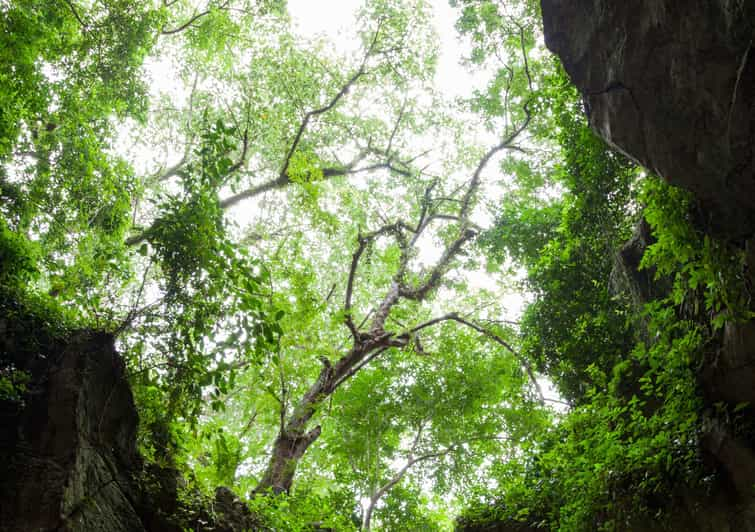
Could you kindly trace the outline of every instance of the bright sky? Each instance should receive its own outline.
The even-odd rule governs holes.
[[[349,48],[344,35],[353,24],[355,14],[363,2],[359,0],[288,0],[289,11],[300,36],[311,37],[322,35],[329,37],[337,48]],[[467,95],[476,84],[472,75],[460,65],[460,60],[464,54],[466,47],[462,45],[454,26],[457,16],[456,11],[450,7],[448,0],[429,0],[428,2],[432,8],[434,25],[441,42],[441,51],[436,79],[438,86],[443,88],[449,97],[453,97]]]

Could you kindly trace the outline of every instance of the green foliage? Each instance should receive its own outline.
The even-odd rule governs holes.
[[[12,363],[0,365],[0,403],[22,403],[24,395],[27,390],[27,385],[31,378],[28,372],[15,368]]]
[[[494,261],[513,260],[527,268],[527,284],[534,296],[534,301],[526,310],[522,319],[523,354],[537,362],[540,369],[559,386],[561,394],[570,401],[581,402],[592,380],[586,369],[593,364],[606,373],[633,346],[633,334],[627,310],[611,291],[610,281],[615,252],[629,235],[633,216],[633,199],[632,184],[637,178],[634,166],[606,146],[589,128],[580,113],[578,100],[572,88],[543,89],[545,100],[538,105],[549,106],[553,110],[557,127],[546,131],[544,142],[557,142],[561,149],[561,162],[549,169],[539,167],[537,162],[518,161],[513,168],[528,166],[524,172],[520,170],[514,175],[523,177],[519,185],[504,200],[494,227],[479,241]],[[542,200],[548,186],[562,190],[559,200]],[[551,86],[562,86],[564,73],[558,72],[547,80]],[[548,172],[546,181],[531,178],[532,173]]]
[[[0,220],[0,286],[14,286],[19,287],[31,282],[39,273],[36,266],[37,262],[36,256],[38,251],[32,242],[10,229],[4,221]]]
[[[525,309],[521,327],[523,353],[535,360],[573,406],[554,427],[543,430],[528,453],[497,468],[498,495],[483,495],[482,503],[468,508],[461,520],[465,525],[495,522],[525,523],[547,529],[569,531],[631,529],[648,521],[664,521],[671,504],[668,496],[680,487],[703,489],[710,478],[699,452],[704,404],[697,389],[698,371],[716,331],[726,320],[749,318],[742,252],[731,244],[715,241],[693,226],[691,196],[652,177],[640,179],[632,165],[606,148],[580,118],[579,102],[555,75],[536,104],[552,109],[558,128],[536,130],[560,147],[560,162],[548,166],[533,160],[523,173],[521,160],[509,164],[518,179],[518,186],[501,207],[496,225],[480,242],[496,264],[512,259],[526,268],[526,282],[533,292],[533,302]],[[638,212],[649,222],[654,239],[645,252],[640,268],[652,271],[659,286],[671,285],[670,293],[648,302],[641,310],[612,284],[615,254],[629,236]],[[557,201],[541,193],[545,182],[562,190]]]
[[[249,507],[259,521],[260,530],[284,530],[294,532],[307,532],[320,529],[329,529],[347,532],[355,532],[360,529],[358,519],[355,514],[354,503],[352,494],[345,492],[331,491],[324,495],[308,491],[302,490],[290,496],[283,494],[276,496],[255,497],[249,501]]]
[[[131,275],[126,266],[123,240],[129,221],[132,199],[138,188],[128,164],[112,154],[113,117],[143,119],[146,109],[145,88],[140,71],[144,56],[150,51],[161,16],[150,2],[124,2],[116,0],[88,5],[37,0],[30,2],[10,2],[0,8],[0,23],[3,27],[0,60],[0,159],[4,162],[0,175],[0,211],[7,220],[3,227],[4,239],[13,232],[15,240],[34,242],[34,280],[25,278],[28,288],[47,291],[53,297],[78,308],[86,318],[102,320],[101,326],[107,326],[112,313],[102,309],[104,300],[114,297],[115,285],[127,282]]]
[[[641,201],[645,204],[644,215],[651,226],[656,240],[647,250],[642,260],[642,267],[655,269],[656,277],[667,276],[672,279],[671,301],[689,315],[704,321],[710,321],[714,328],[721,328],[726,321],[745,320],[754,317],[748,308],[750,293],[745,274],[744,252],[730,243],[714,240],[694,226],[691,217],[693,205],[690,194],[667,184],[656,178],[648,178],[643,183]]]
[[[498,127],[493,120],[499,118],[520,120],[523,110],[522,105],[524,100],[532,101],[532,86],[540,76],[539,70],[544,65],[530,57],[537,46],[536,37],[540,32],[539,2],[529,0],[502,3],[490,0],[452,0],[450,5],[461,8],[456,26],[460,33],[470,38],[472,47],[469,59],[472,64],[493,67],[497,71],[484,90],[477,90],[470,103],[473,110],[482,114],[489,122],[491,128]]]
[[[432,502],[422,495],[421,488],[416,485],[402,485],[393,489],[386,498],[385,504],[380,511],[381,530],[387,530],[401,532],[425,531],[430,532],[444,530],[447,519],[441,512],[432,510]]]
[[[182,527],[219,483],[250,494],[260,480],[275,440],[289,428],[297,437],[318,427],[319,437],[296,462],[298,479],[289,495],[255,497],[248,502],[262,530],[359,529],[371,500],[374,526],[389,530],[443,530],[450,526],[449,506],[476,499],[488,506],[467,511],[468,522],[503,519],[563,530],[609,530],[664,511],[662,496],[680,485],[697,486],[705,476],[697,451],[703,405],[695,387],[697,366],[725,321],[752,318],[742,253],[732,244],[712,240],[693,226],[690,197],[641,173],[592,134],[582,116],[579,97],[558,65],[543,57],[537,1],[456,0],[458,30],[472,42],[468,67],[493,72],[485,85],[456,107],[433,88],[439,47],[423,0],[369,0],[353,25],[355,52],[341,53],[319,38],[304,40],[293,32],[281,1],[169,2],[110,0],[98,2],[5,1],[0,12],[0,326],[9,343],[0,354],[0,401],[21,405],[30,376],[18,368],[76,328],[92,326],[117,332],[140,413],[139,444],[145,458],[169,470],[193,471],[192,487],[179,494]],[[641,265],[672,286],[669,295],[639,308],[611,287],[614,257],[641,215],[649,222],[654,236]],[[470,277],[482,261],[496,273],[521,270],[531,301],[517,324],[504,315],[497,288],[475,289]],[[479,232],[476,249],[456,253],[435,271],[433,257],[461,233],[476,232],[482,195],[495,186],[504,191],[492,228]],[[573,410],[559,417],[533,401],[530,365],[554,384]],[[317,387],[340,362],[363,355],[370,339],[384,347],[327,391]],[[176,93],[153,98],[143,69],[145,60],[175,74]],[[488,164],[476,134],[504,138],[526,124],[527,130]],[[388,297],[401,284],[418,285],[431,273],[426,298]],[[359,249],[365,234],[379,227],[394,227]],[[287,427],[292,412],[310,413],[303,426]],[[497,182],[463,192],[475,180],[488,181],[497,164]],[[146,476],[143,482],[162,491],[162,479]],[[466,330],[452,315],[478,324]]]
[[[689,322],[679,321],[671,308],[657,305],[649,309],[650,331],[655,339],[651,347],[640,343],[630,355],[607,375],[594,366],[588,369],[594,380],[605,386],[605,392],[596,386],[588,391],[589,401],[569,412],[557,426],[544,434],[538,450],[518,463],[505,464],[498,473],[506,483],[501,498],[491,504],[498,510],[492,513],[487,507],[470,510],[464,519],[468,522],[498,520],[505,521],[540,522],[545,529],[571,531],[594,530],[612,530],[662,516],[668,502],[667,498],[679,485],[692,489],[703,481],[705,471],[698,450],[701,402],[697,394],[694,369],[700,361],[703,338],[699,327]]]
[[[58,354],[59,345],[67,339],[76,326],[76,322],[71,314],[53,304],[45,298],[35,297],[24,290],[23,283],[18,284],[19,278],[7,275],[0,278],[0,403],[12,410],[24,406],[26,393],[32,376],[30,370],[38,360],[50,359]],[[16,267],[19,263],[3,262],[2,266]],[[0,256],[8,257],[3,250],[8,248],[0,248]],[[27,264],[28,257],[22,257],[22,264]],[[15,273],[24,273],[22,268]],[[1,241],[0,245],[5,245],[7,241]]]
[[[157,259],[166,275],[166,290],[169,298],[179,297],[178,292],[191,286],[195,289],[201,284],[199,278],[204,270],[225,271],[225,264],[217,264],[225,239],[225,230],[222,211],[218,203],[217,192],[232,163],[226,154],[232,145],[228,137],[235,132],[218,121],[203,131],[200,144],[195,151],[198,162],[187,169],[188,178],[183,181],[183,191],[179,194],[168,196],[158,207],[159,216],[146,236],[155,250]]]

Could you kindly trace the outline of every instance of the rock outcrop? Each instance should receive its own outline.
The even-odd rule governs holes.
[[[144,530],[136,510],[133,474],[141,467],[135,444],[135,435],[138,420],[130,389],[123,375],[122,363],[114,348],[112,336],[100,333],[77,332],[65,341],[44,342],[36,353],[17,344],[18,334],[2,338],[3,358],[29,374],[30,380],[22,401],[3,405],[2,426],[4,437],[0,443],[0,530],[101,530],[130,532]]]
[[[666,0],[616,2],[612,0],[541,0],[546,45],[560,57],[567,72],[582,94],[591,126],[610,144],[670,182],[692,191],[700,203],[700,224],[711,233],[731,239],[743,239],[755,233],[755,34],[755,3],[741,0],[704,0],[693,2]]]
[[[228,488],[218,488],[214,501],[189,488],[177,470],[144,463],[136,448],[137,413],[122,361],[111,334],[89,330],[65,331],[0,292],[0,385],[0,436],[0,532],[59,531],[64,532],[181,532],[187,529],[206,532],[238,532],[257,529],[255,518],[246,506]],[[24,389],[8,390],[8,384],[17,375],[24,375]]]
[[[614,293],[627,296],[631,304],[637,309],[641,309],[643,305],[655,299],[666,296],[671,290],[670,282],[666,279],[657,279],[655,268],[640,268],[641,262],[646,249],[655,242],[650,225],[642,217],[636,225],[632,236],[622,247],[616,255],[610,281],[611,289]]]
[[[737,0],[618,2],[610,0],[541,0],[546,45],[557,54],[581,94],[591,127],[610,144],[666,180],[692,192],[697,200],[697,222],[703,230],[737,245],[751,248],[755,219],[755,3]],[[708,493],[683,492],[667,497],[667,509],[679,530],[754,530],[755,526],[755,441],[750,434],[733,434],[712,409],[707,412],[700,446],[720,473]],[[738,408],[755,403],[755,322],[726,324],[717,349],[708,356],[700,373],[700,384],[707,403]],[[652,299],[655,281],[636,269],[649,240],[649,232],[641,227],[621,251],[617,263],[617,280],[638,304]],[[658,523],[636,523],[631,530],[657,530]],[[755,261],[749,252],[746,269],[754,282]],[[739,414],[755,421],[752,405]]]

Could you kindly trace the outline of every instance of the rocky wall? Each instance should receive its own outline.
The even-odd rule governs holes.
[[[609,143],[658,175],[693,192],[700,203],[699,222],[705,229],[723,238],[742,239],[755,233],[755,51],[754,47],[755,3],[744,0],[703,0],[683,3],[677,0],[628,1],[602,0],[541,0],[546,45],[561,58],[563,65],[582,95],[591,126]]]

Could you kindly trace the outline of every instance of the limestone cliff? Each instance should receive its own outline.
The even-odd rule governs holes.
[[[658,175],[692,192],[696,200],[693,217],[698,229],[745,251],[745,265],[742,272],[751,287],[755,281],[755,254],[753,248],[755,225],[755,3],[741,0],[701,0],[693,3],[668,0],[637,1],[593,0],[541,0],[546,46],[557,55],[582,96],[584,109],[592,129],[614,147]],[[755,531],[755,439],[752,434],[734,431],[722,411],[749,404],[741,413],[741,426],[753,427],[755,423],[755,324],[728,322],[709,347],[697,377],[706,408],[700,414],[703,421],[698,444],[709,471],[714,471],[705,489],[679,484],[655,501],[665,520],[634,516],[630,507],[617,522],[617,530],[640,531]],[[640,223],[634,235],[617,254],[612,283],[637,309],[667,291],[669,285],[637,267],[652,237],[648,224]],[[514,532],[535,530],[549,519],[530,516],[526,523],[492,520],[461,524],[461,530]]]
[[[559,56],[567,72],[583,96],[584,109],[592,128],[607,142],[661,177],[692,192],[697,201],[695,220],[700,229],[747,250],[753,246],[750,240],[755,232],[755,118],[755,3],[732,0],[625,2],[605,0],[541,0],[546,45]],[[680,486],[678,494],[667,494],[667,509],[674,515],[680,530],[755,530],[755,451],[752,440],[732,433],[709,410],[699,442],[719,473],[709,493],[693,493]],[[700,388],[708,404],[755,404],[755,323],[728,323],[700,371]],[[641,226],[633,239],[618,253],[618,278],[638,305],[652,299],[660,286],[636,268],[650,237],[647,228]],[[630,530],[656,530],[657,524],[635,522]],[[744,272],[755,273],[755,261],[750,251]]]
[[[755,55],[754,49],[755,3],[741,0],[704,0],[693,2],[666,0],[616,2],[611,0],[541,0],[546,45],[560,57],[572,80],[582,94],[591,126],[613,146],[672,183],[691,190],[700,201],[702,225],[722,237],[738,239],[752,235],[755,230]]]
[[[8,334],[1,338],[3,353],[32,376],[22,402],[4,405],[2,424],[4,436],[0,448],[0,530],[88,530],[133,531],[143,530],[135,507],[132,475],[140,466],[135,444],[137,417],[130,390],[123,376],[121,362],[113,346],[112,336],[80,332],[65,341],[43,342],[36,354],[15,343],[19,336]],[[3,319],[1,328],[5,329],[10,325]]]

